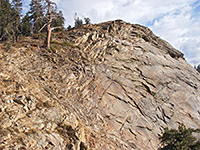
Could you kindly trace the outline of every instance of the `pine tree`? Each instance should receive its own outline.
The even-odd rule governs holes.
[[[90,18],[84,18],[85,22],[85,24],[90,24]]]
[[[75,27],[77,27],[83,24],[82,18],[81,20],[78,16],[77,18],[77,13],[75,13],[75,18],[74,16],[75,23]]]
[[[63,14],[61,10],[56,14],[56,19],[55,17],[52,21],[52,26],[54,27],[58,26],[56,27],[64,27],[64,23],[65,19],[63,16]],[[61,29],[57,29],[54,31],[59,31],[62,29],[60,28]]]
[[[22,8],[22,4],[21,0],[12,0],[11,4],[9,1],[10,0],[0,0],[0,35],[0,40],[6,40],[10,41],[15,42],[17,41],[20,34],[20,30],[19,28],[20,24],[20,20]]]
[[[13,17],[12,18],[13,12],[13,10],[9,1],[10,0],[0,0],[0,40],[5,40],[9,38],[11,34],[12,25],[12,21]]]
[[[31,30],[32,34],[34,33],[38,33],[38,32],[42,27],[44,24],[43,20],[44,16],[43,1],[44,0],[31,0],[30,7],[29,16],[30,14]]]
[[[81,20],[78,16],[75,24],[77,25],[75,26],[79,26],[83,24],[82,18]]]
[[[59,12],[57,14],[56,22],[57,22],[55,26],[60,26],[64,27],[64,25],[65,19],[61,10],[59,10]]]
[[[12,0],[12,4],[13,10],[14,11],[13,14],[13,42],[17,42],[18,40],[18,38],[20,34],[20,28],[19,30],[20,24],[20,20],[22,9],[22,4],[21,0]]]
[[[29,13],[25,13],[27,14],[23,17],[21,24],[20,29],[23,36],[30,36],[31,34],[31,25],[30,20]]]
[[[200,148],[200,142],[197,138],[193,136],[193,133],[199,133],[200,131],[200,129],[198,129],[186,128],[185,125],[181,124],[180,124],[177,130],[175,129],[171,129],[165,128],[163,135],[159,137],[159,138],[161,142],[161,148],[160,146],[159,150],[199,150]]]

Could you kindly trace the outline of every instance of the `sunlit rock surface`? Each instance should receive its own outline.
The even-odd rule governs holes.
[[[1,43],[0,48],[0,149],[20,149],[35,150],[39,149],[70,150],[130,150],[134,149],[139,150],[149,149],[153,150],[158,148],[159,144],[158,136],[162,133],[164,127],[176,128],[179,123],[183,123],[188,127],[196,128],[200,127],[200,74],[191,66],[185,61],[182,53],[175,49],[168,43],[154,35],[148,28],[138,25],[126,23],[119,20],[93,25],[84,25],[68,31],[55,34],[52,40],[52,47],[49,52],[41,47],[41,40],[25,38],[18,46],[7,49]]]

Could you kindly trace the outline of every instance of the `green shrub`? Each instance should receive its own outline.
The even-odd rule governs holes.
[[[32,37],[33,35],[33,39],[39,39],[39,34],[33,34]]]
[[[46,36],[47,37],[46,33],[41,33],[41,35],[40,35],[42,40],[46,40]]]
[[[165,128],[162,136],[159,137],[160,143],[161,141],[161,147],[160,145],[159,150],[200,150],[200,140],[193,136],[193,133],[199,133],[200,131],[200,129],[198,129],[186,128],[185,125],[181,124],[180,124],[177,130],[175,129],[171,129]]]

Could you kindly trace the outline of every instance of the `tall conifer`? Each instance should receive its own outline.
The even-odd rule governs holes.
[[[44,0],[31,0],[30,7],[30,11],[29,11],[31,23],[32,25],[32,33],[37,33],[43,25],[44,24],[42,20],[43,20],[44,14],[43,3],[42,5],[43,1]]]
[[[20,24],[20,20],[22,9],[22,1],[20,0],[12,0],[13,10],[14,11],[13,14],[13,42],[18,41],[18,37],[20,34],[20,28],[19,30]]]
[[[4,40],[8,39],[8,38],[10,34],[10,28],[12,20],[13,19],[12,15],[13,9],[12,11],[11,5],[9,1],[10,0],[0,0],[0,40]]]
[[[22,18],[21,25],[21,29],[20,27],[22,35],[25,36],[30,36],[31,32],[31,24],[30,20],[29,13],[25,13],[27,14]]]

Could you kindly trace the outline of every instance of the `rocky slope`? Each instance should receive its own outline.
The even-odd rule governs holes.
[[[179,123],[183,123],[188,127],[196,128],[200,126],[200,74],[184,60],[183,54],[172,47],[165,41],[155,36],[148,28],[138,25],[126,23],[119,20],[93,25],[85,25],[70,31],[56,34],[52,42],[52,48],[50,52],[40,47],[42,41],[31,39],[26,39],[18,46],[7,49],[1,44],[0,51],[0,149],[25,149],[32,150],[47,149],[62,150],[66,149],[73,150],[106,150],[157,149],[159,144],[158,135],[160,135],[164,127],[176,128]]]

